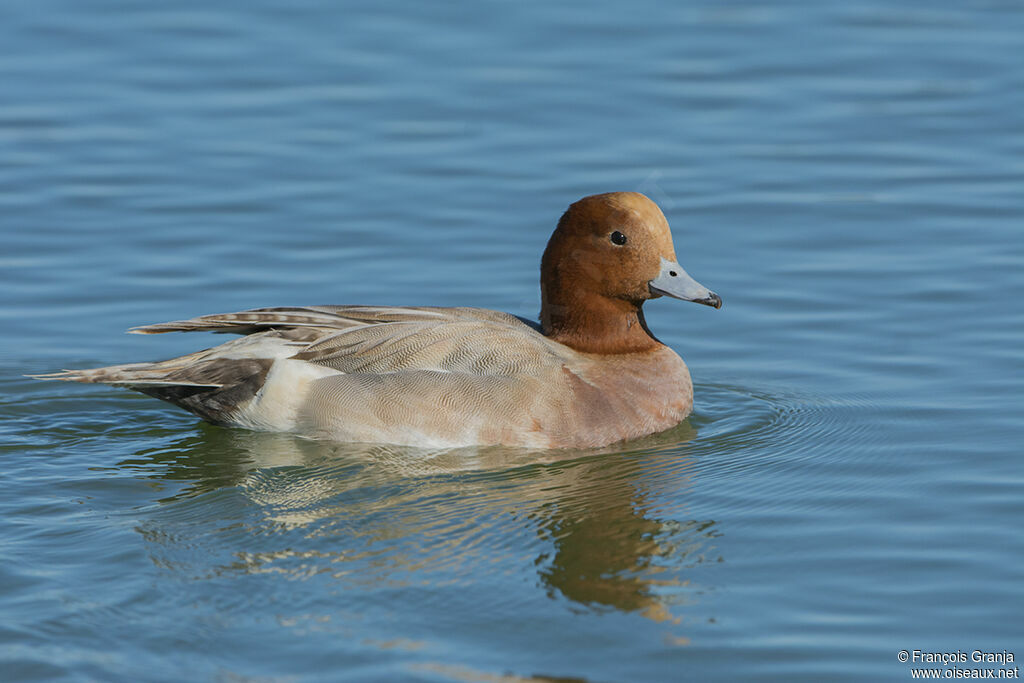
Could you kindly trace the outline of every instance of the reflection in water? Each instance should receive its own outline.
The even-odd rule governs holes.
[[[714,522],[691,521],[667,522],[647,518],[647,494],[627,480],[619,480],[601,492],[601,498],[591,498],[587,490],[573,512],[567,512],[564,501],[545,505],[546,524],[541,531],[554,545],[554,555],[541,572],[545,584],[577,603],[594,606],[606,606],[625,611],[639,611],[652,620],[663,621],[674,619],[667,607],[686,586],[685,580],[675,577],[681,569],[703,561],[708,545],[715,535]]]
[[[137,468],[163,485],[180,481],[180,489],[156,505],[140,530],[151,543],[156,563],[191,577],[207,578],[230,573],[281,574],[292,580],[324,575],[362,588],[466,582],[496,570],[536,573],[552,598],[564,597],[579,609],[610,609],[638,613],[657,621],[675,621],[669,607],[691,601],[699,589],[689,584],[683,572],[706,559],[718,534],[714,522],[687,519],[682,509],[667,509],[657,490],[671,490],[674,501],[689,487],[692,462],[683,452],[695,431],[687,423],[672,431],[630,444],[631,451],[537,452],[498,448],[427,451],[391,446],[322,443],[282,435],[204,427],[203,432],[170,447],[141,453],[121,466]]]

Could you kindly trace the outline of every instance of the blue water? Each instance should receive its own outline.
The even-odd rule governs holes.
[[[1024,434],[1024,5],[1018,2],[536,3],[223,3],[61,2],[6,2],[0,11],[0,676],[11,681],[432,681],[909,680],[899,650],[1024,652],[1024,473],[1020,457]],[[649,326],[687,360],[696,383],[696,413],[676,430],[594,453],[442,452],[319,443],[208,426],[164,403],[108,387],[35,382],[26,373],[168,357],[223,340],[205,335],[124,336],[135,325],[266,305],[368,303],[480,306],[535,316],[539,256],[560,212],[583,194],[638,189],[660,203],[673,227],[681,264],[726,301],[721,311],[663,299],[646,306]]]

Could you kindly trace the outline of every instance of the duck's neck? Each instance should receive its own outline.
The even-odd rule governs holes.
[[[647,329],[642,310],[642,302],[637,303],[603,297],[594,294],[565,296],[558,299],[551,299],[542,291],[541,327],[544,335],[583,353],[616,354],[647,352],[663,346]]]

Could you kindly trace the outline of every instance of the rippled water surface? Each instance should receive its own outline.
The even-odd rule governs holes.
[[[0,666],[3,680],[183,681],[434,681],[907,680],[898,651],[1008,650],[1024,660],[1024,492],[1021,461],[1024,313],[1024,6],[1017,2],[619,3],[330,3],[295,3],[11,2],[0,8],[0,542]],[[661,204],[673,227],[681,263],[726,301],[721,311],[663,299],[646,306],[650,327],[687,360],[696,383],[696,413],[670,432],[595,452],[433,451],[323,443],[207,426],[163,403],[109,387],[33,382],[26,373],[168,357],[222,340],[205,335],[123,336],[128,326],[258,306],[331,303],[473,305],[535,316],[539,255],[561,211],[580,195],[618,189],[643,191]]]

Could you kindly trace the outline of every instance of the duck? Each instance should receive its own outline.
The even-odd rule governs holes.
[[[476,446],[507,446],[534,449],[596,448],[664,431],[684,421],[693,409],[693,386],[687,366],[678,354],[655,337],[644,320],[643,303],[664,296],[721,308],[721,298],[688,275],[678,262],[668,221],[655,202],[636,191],[590,195],[572,203],[560,218],[541,258],[541,306],[539,322],[483,308],[344,305],[262,308],[141,326],[128,331],[139,334],[204,331],[239,335],[218,346],[168,360],[55,372],[37,378],[121,386],[170,402],[215,425],[279,432],[343,442],[382,443],[437,449]]]

